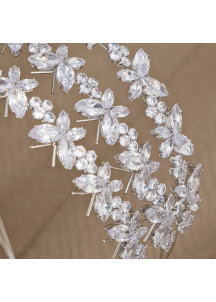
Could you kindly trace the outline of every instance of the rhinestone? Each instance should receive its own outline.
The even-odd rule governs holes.
[[[88,78],[86,74],[82,73],[78,73],[76,78],[77,84],[78,84],[82,83],[87,82]]]
[[[160,125],[164,123],[166,118],[165,119],[165,115],[162,113],[160,113],[156,115],[155,119],[155,123]]]
[[[53,109],[53,105],[51,101],[47,100],[44,100],[42,103],[42,108],[46,111],[51,111]]]
[[[90,162],[95,162],[95,161],[97,157],[96,152],[94,150],[91,150],[87,151],[85,155],[87,160]]]
[[[154,118],[157,114],[157,108],[152,106],[150,106],[146,109],[145,113],[146,111],[146,115],[150,118]]]
[[[45,110],[43,108],[39,107],[40,108],[36,108],[34,109],[32,114],[35,119],[40,119],[44,118],[45,112]]]
[[[75,165],[78,170],[85,170],[86,169],[88,165],[88,161],[84,158],[81,158],[77,160]]]
[[[81,146],[76,146],[75,151],[75,156],[78,157],[83,157],[86,153],[86,151],[84,147],[80,145]]]
[[[128,132],[128,134],[131,140],[136,140],[138,136],[138,134],[136,130],[137,129],[131,128],[130,128]]]
[[[36,108],[37,108],[41,106],[41,101],[39,97],[32,97],[29,102],[30,106],[30,108],[33,108],[31,109]]]
[[[119,126],[119,133],[122,134],[126,134],[128,131],[128,126],[124,123],[120,123]]]
[[[127,147],[128,150],[131,151],[138,151],[139,147],[138,143],[136,142],[138,141],[134,141],[130,143]]]
[[[121,204],[121,208],[124,213],[128,213],[131,207],[131,206],[129,201],[123,201],[122,206]]]
[[[167,109],[167,107],[165,103],[166,102],[159,101],[157,105],[157,108],[160,112],[165,113]]]
[[[91,86],[90,85],[86,83],[82,83],[80,86],[79,91],[80,94],[89,94],[91,91]]]
[[[120,197],[119,196],[115,196],[112,200],[112,207],[114,208],[118,208],[122,205],[122,201]]]
[[[85,172],[92,174],[96,173],[97,169],[97,165],[93,163],[89,163],[86,169],[85,168]]]
[[[128,135],[122,135],[119,140],[120,145],[124,147],[128,146],[129,142],[130,144],[130,139]]]
[[[91,97],[94,98],[100,98],[102,94],[103,93],[99,90],[101,89],[96,88],[92,88],[91,93]]]
[[[99,83],[95,78],[89,77],[88,82],[92,87],[96,87],[100,84]]]
[[[50,112],[47,112],[44,117],[43,122],[46,123],[54,123],[56,118],[57,117],[53,114],[55,113]]]
[[[156,97],[152,97],[148,96],[146,99],[146,102],[148,106],[156,106],[157,102],[157,98]]]

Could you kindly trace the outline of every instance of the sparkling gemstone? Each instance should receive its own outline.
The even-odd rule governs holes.
[[[120,145],[124,147],[127,147],[130,142],[130,139],[128,135],[122,135],[119,140]]]
[[[162,113],[158,113],[155,117],[155,123],[160,125],[164,123],[165,123],[165,121],[166,119],[164,114]]]
[[[74,179],[73,182],[77,187],[87,193],[96,193],[101,192],[101,191],[104,187],[105,183],[104,179],[103,179],[100,177],[95,176],[95,175],[88,174],[86,175],[81,175],[81,176]]]
[[[44,117],[43,122],[48,123],[54,123],[56,118],[56,117],[53,112],[49,112],[51,111],[47,112],[46,112]]]
[[[128,213],[130,210],[131,206],[129,201],[123,201],[122,206],[121,204],[121,209],[123,212],[124,213]]]
[[[115,160],[118,162],[127,169],[131,170],[138,171],[142,168],[142,158],[141,154],[140,154],[136,152],[128,151],[124,151],[124,152],[115,156]]]
[[[130,112],[128,108],[124,106],[117,106],[113,107],[110,111],[110,115],[113,116],[120,117],[124,117],[128,116]]]
[[[8,45],[12,54],[15,56],[18,56],[20,53],[22,49],[23,45],[23,43],[8,43]]]
[[[130,87],[128,92],[129,94],[129,100],[131,101],[135,99],[139,98],[142,92],[142,86],[140,82],[138,81],[134,82]]]
[[[107,182],[109,181],[111,174],[111,168],[109,163],[107,162],[103,164],[98,168],[97,174],[99,177],[103,179]]]
[[[57,127],[53,125],[47,124],[44,124],[42,125],[33,126],[35,127],[28,133],[29,137],[41,143],[52,143],[58,141],[60,138],[61,137]]]
[[[29,102],[30,107],[31,109],[40,107],[41,105],[41,101],[39,97],[32,97]]]
[[[110,188],[112,192],[116,192],[120,191],[123,187],[123,185],[122,181],[116,180],[114,180],[109,183],[109,188]]]
[[[165,158],[169,157],[172,152],[173,148],[173,146],[172,139],[167,139],[167,140],[161,143],[159,147],[159,151],[161,152],[161,157],[164,158]]]
[[[124,82],[132,83],[135,80],[139,79],[139,77],[136,73],[136,72],[133,71],[128,69],[123,69],[117,72],[117,78],[121,79]]]
[[[152,190],[156,190],[158,187],[158,180],[156,178],[152,178],[149,183],[149,188]]]
[[[145,111],[147,116],[150,118],[155,118],[157,114],[157,112],[158,112],[156,107],[150,106],[145,110],[147,111]]]
[[[122,134],[122,135],[127,133],[128,131],[128,126],[124,123],[120,123],[119,126],[119,133]]]
[[[87,151],[85,156],[87,157],[85,158],[89,161],[87,162],[95,162],[95,161],[97,157],[96,152],[93,150],[88,150],[90,151]]]
[[[139,49],[136,53],[132,61],[132,66],[133,70],[137,71],[140,76],[144,76],[144,75],[148,74],[150,66],[150,61],[147,54],[145,53],[143,49]]]
[[[120,46],[119,48],[119,44],[115,43],[109,43],[108,46],[109,51],[119,50]]]
[[[8,95],[7,100],[9,104],[11,111],[15,113],[16,117],[22,119],[25,114],[28,108],[28,103],[26,94],[21,90],[17,89],[13,89],[9,91]]]
[[[86,169],[88,165],[88,161],[84,158],[79,158],[76,162],[76,164],[75,165],[78,170],[85,170]]]
[[[103,119],[101,123],[101,133],[104,138],[109,145],[113,145],[117,142],[119,135],[119,123],[117,118],[116,117],[112,117],[108,114],[106,114]]]
[[[120,208],[120,207],[122,203],[122,201],[120,197],[119,196],[115,196],[112,200],[112,207],[115,208]]]
[[[45,114],[45,110],[41,107],[37,108],[34,108],[32,115],[33,115],[34,119],[38,119],[39,120],[44,118]]]
[[[68,47],[64,45],[60,45],[62,46],[59,46],[56,52],[57,55],[64,59],[68,57]]]
[[[160,112],[165,113],[167,108],[166,104],[164,103],[166,102],[159,101],[157,105],[157,108]]]
[[[71,170],[73,168],[76,158],[74,153],[75,147],[74,143],[72,141],[68,141],[68,140],[64,135],[60,140],[58,144],[57,151],[57,155],[60,162],[61,162],[65,169]]]
[[[67,113],[63,110],[59,113],[56,123],[56,124],[59,130],[62,134],[65,134],[68,130],[70,126],[70,119]]]
[[[82,115],[89,117],[97,117],[104,114],[106,112],[106,108],[104,107],[103,103],[98,100],[94,99],[85,99],[78,101],[75,105],[75,110],[82,113]]]
[[[126,47],[122,45],[122,47],[121,45],[119,50],[120,52],[123,56],[129,56],[129,49]]]
[[[121,53],[117,50],[115,50],[111,52],[110,55],[110,60],[114,61],[112,62],[116,62],[120,61],[121,57]]]
[[[116,209],[112,211],[111,215],[113,220],[116,221],[120,220],[120,219],[122,215],[122,211],[120,209]]]
[[[121,223],[126,224],[128,224],[130,220],[130,214],[126,213],[125,213],[121,215],[120,219]]]
[[[101,89],[96,88],[92,88],[91,93],[91,97],[94,98],[100,98],[102,94],[103,93],[99,90]]]
[[[86,74],[82,73],[78,73],[76,77],[77,84],[80,84],[88,81],[88,78]]]
[[[174,148],[175,152],[177,152],[187,156],[190,156],[194,154],[194,147],[190,139],[187,137],[181,134],[176,134],[178,135],[174,135],[173,138]]]
[[[166,86],[155,79],[147,76],[142,79],[143,83],[144,87],[145,86],[144,90],[143,90],[146,95],[156,97],[163,97],[168,96],[168,93],[166,89]]]
[[[60,63],[57,68],[56,77],[58,84],[62,89],[65,93],[68,93],[72,87],[75,81],[75,74],[73,69],[70,65],[65,63]]]
[[[157,189],[157,193],[162,196],[163,195],[165,194],[166,190],[166,185],[164,184],[159,184]]]
[[[131,128],[130,128],[128,132],[128,134],[131,140],[136,140],[138,136],[138,134],[136,130],[137,129]]]
[[[93,49],[94,45],[96,45],[96,43],[88,43],[87,46],[88,49],[91,50]]]
[[[97,165],[93,163],[90,162],[87,166],[85,170],[86,173],[88,173],[92,174],[96,173],[97,169]]]
[[[152,223],[159,223],[163,221],[165,217],[165,210],[161,207],[157,206],[153,206],[155,207],[152,207],[146,210],[145,213],[146,218]]]
[[[10,68],[8,74],[8,76],[11,82],[12,81],[14,83],[18,82],[20,79],[20,69],[16,66],[14,66]]]
[[[128,150],[131,151],[138,151],[139,147],[138,143],[136,142],[138,141],[132,141],[132,143],[131,141],[127,147]]]
[[[121,56],[120,65],[123,65],[125,67],[129,67],[131,64],[131,62],[129,58],[124,56],[122,58]]]
[[[44,100],[42,104],[42,108],[46,111],[52,111],[53,107],[54,107],[51,101],[47,100]]]
[[[196,192],[198,189],[200,185],[200,180],[203,169],[202,171],[202,165],[200,164],[198,164],[191,175],[188,181],[188,187],[194,192]]]
[[[20,80],[17,85],[17,87],[21,89],[26,92],[30,92],[31,91],[38,86],[39,83],[34,79],[23,79],[25,80]]]
[[[148,96],[145,100],[148,106],[153,106],[153,107],[157,105],[157,98],[156,97],[152,97]]]
[[[96,87],[100,84],[99,83],[95,78],[89,77],[88,82],[92,87]]]
[[[136,173],[134,177],[133,176],[132,184],[132,188],[135,193],[139,199],[139,200],[143,200],[143,199],[148,191],[148,186],[150,179],[150,174],[147,170],[146,173]]]
[[[76,128],[73,128],[67,132],[67,135],[66,135],[69,141],[75,141],[80,139],[84,137],[85,137],[86,133],[87,133],[86,129],[82,128],[83,127],[78,128],[74,127]]]
[[[105,107],[110,109],[112,106],[114,102],[114,95],[111,89],[109,87],[104,93],[101,99],[101,100],[103,103]]]
[[[77,157],[81,157],[85,155],[86,153],[86,152],[85,148],[81,145],[80,146],[76,146],[75,149],[74,153],[75,151],[75,156]]]

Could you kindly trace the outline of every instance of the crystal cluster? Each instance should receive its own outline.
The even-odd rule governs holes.
[[[83,73],[78,73],[76,79],[76,83],[81,86],[79,86],[79,93],[84,95],[88,95],[91,98],[96,99],[101,98],[102,94],[102,93],[98,87],[99,83],[97,80],[91,77],[87,77],[87,75]]]
[[[9,69],[8,76],[8,78],[2,77],[0,77],[0,95],[6,97],[7,95],[7,99],[6,101],[9,105],[12,112],[14,112],[17,118],[23,118],[28,108],[28,100],[26,95],[25,92],[29,92],[31,91],[38,86],[38,82],[34,79],[28,79],[20,80],[20,69],[16,66],[14,66]]]
[[[131,101],[140,97],[143,92],[146,96],[155,97],[164,97],[168,95],[165,85],[154,79],[148,76],[148,74],[150,67],[150,61],[147,54],[145,53],[143,49],[139,49],[132,60],[132,69],[123,69],[117,72],[117,76],[122,82],[131,83],[128,93],[129,93],[129,99]]]
[[[180,184],[183,184],[187,175],[188,171],[188,165],[186,161],[184,160],[180,154],[178,154],[175,156],[170,157],[170,162],[172,167],[169,170],[170,175],[174,177],[173,178]]]
[[[86,173],[94,174],[97,170],[97,166],[95,163],[97,156],[94,150],[88,150],[87,152],[83,146],[76,146],[76,150],[75,154],[78,159],[77,160],[75,165],[78,171],[79,170],[83,171]]]
[[[101,120],[101,126],[100,128],[102,136],[105,140],[108,145],[114,145],[117,141],[119,137],[120,133],[120,127],[118,119],[119,118],[125,117],[129,115],[129,109],[124,106],[113,106],[114,100],[114,95],[112,91],[108,88],[103,94],[100,100],[91,98],[89,99],[82,99],[76,103],[74,109],[81,114],[86,117]]]
[[[45,144],[58,144],[57,149],[57,155],[60,162],[61,162],[65,169],[71,170],[76,162],[77,155],[77,151],[74,142],[83,138],[86,134],[86,130],[83,128],[73,128],[69,130],[70,126],[70,120],[68,115],[65,111],[61,111],[58,116],[56,122],[56,126],[52,124],[47,123],[40,125],[35,126],[29,133],[29,137],[36,140],[37,142]]]
[[[130,128],[124,123],[120,123],[119,128],[119,135],[120,133],[119,141],[120,145],[126,148],[130,151],[137,151],[139,147],[139,146],[136,140],[137,140],[138,134],[135,128]]]
[[[202,170],[202,165],[198,164],[194,169],[187,182],[185,185],[177,185],[173,190],[187,205],[188,208],[192,211],[196,211],[200,208],[201,199],[197,191],[200,185],[200,181]]]
[[[181,110],[178,104],[175,104],[171,109],[167,117],[166,118],[165,125],[163,126],[159,126],[152,131],[152,135],[153,133],[157,138],[165,140],[161,143],[159,149],[161,153],[160,156],[164,158],[166,158],[170,156],[173,150],[177,153],[179,153],[183,155],[189,156],[193,155],[194,151],[194,147],[189,138],[181,134],[182,122],[182,117]]]
[[[145,100],[145,101],[147,105],[146,111],[146,115],[150,118],[154,119],[155,123],[160,125],[164,123],[166,118],[165,113],[167,109],[165,102],[159,101],[158,101],[156,97],[152,97],[148,96]]]
[[[121,47],[118,43],[109,43],[108,45],[108,49],[110,60],[114,62],[115,63],[119,62],[119,65],[121,65],[125,67],[129,67],[131,64],[131,62],[129,58],[128,59],[129,53],[129,52],[128,48],[122,45]]]
[[[110,237],[112,239],[122,244],[122,248],[123,247],[121,252],[120,257],[124,259],[142,259],[146,258],[147,245],[144,245],[139,243],[139,239],[143,237],[146,233],[147,231],[147,227],[145,226],[141,226],[140,224],[139,211],[138,211],[133,214],[132,213],[132,217],[129,221],[128,224],[114,224],[108,225],[105,229],[105,230]]]
[[[159,163],[150,160],[151,147],[148,141],[144,145],[140,146],[137,151],[124,151],[123,153],[119,154],[114,157],[117,162],[127,171],[133,172],[134,174],[132,182],[132,188],[134,192],[141,201],[146,197],[149,192],[149,185],[151,178],[151,174],[159,169]]]
[[[33,110],[32,114],[34,118],[34,119],[41,120],[45,123],[54,123],[56,118],[53,112],[52,113],[53,106],[52,102],[48,100],[45,100],[42,102],[39,97],[32,97],[29,101],[30,108]]]
[[[84,59],[75,57],[68,58],[68,47],[62,45],[57,48],[56,54],[52,52],[48,49],[47,51],[40,51],[33,54],[28,59],[31,65],[35,68],[41,71],[52,71],[55,73],[58,84],[62,90],[66,93],[68,93],[72,87],[75,82],[75,75],[74,70],[79,70],[86,62]]]

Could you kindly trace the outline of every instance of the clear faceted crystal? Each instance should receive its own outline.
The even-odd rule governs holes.
[[[26,94],[21,90],[17,89],[14,89],[9,91],[7,100],[9,104],[11,111],[15,113],[16,117],[22,119],[25,114],[28,108],[28,103]]]

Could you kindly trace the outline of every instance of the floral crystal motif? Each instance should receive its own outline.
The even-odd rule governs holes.
[[[161,153],[160,155],[162,158],[166,158],[170,156],[173,150],[177,153],[179,153],[183,155],[190,156],[194,154],[194,147],[189,138],[181,134],[182,122],[182,117],[181,110],[178,104],[175,104],[170,111],[170,112],[166,118],[165,126],[160,126],[154,129],[151,133],[157,137],[157,138],[165,140],[161,143],[159,149]]]
[[[134,175],[132,181],[132,188],[134,192],[140,200],[144,199],[144,198],[149,192],[149,183],[151,178],[151,174],[159,169],[159,162],[150,161],[150,157],[151,147],[148,141],[145,144],[141,146],[137,152],[133,151],[124,151],[123,153],[119,154],[114,157],[116,161],[117,162],[126,170],[134,173]]]
[[[40,71],[52,71],[56,76],[57,82],[59,86],[65,93],[69,92],[75,82],[75,75],[74,71],[80,69],[86,62],[84,59],[75,57],[68,58],[68,48],[63,45],[57,49],[56,53],[50,52],[52,51],[47,51],[37,52],[30,56],[28,59],[31,65],[35,68]]]
[[[123,246],[121,253],[120,251],[120,257],[124,259],[141,259],[146,258],[146,256],[147,246],[145,245],[139,244],[139,239],[143,237],[146,233],[147,231],[147,227],[145,226],[141,226],[139,216],[140,216],[139,211],[136,211],[132,216],[128,224],[114,224],[108,225],[105,229],[105,230],[112,240],[114,240],[124,245]]]
[[[12,112],[14,112],[17,118],[23,118],[28,108],[28,100],[26,95],[25,92],[30,92],[35,88],[38,86],[38,82],[34,79],[28,79],[20,80],[20,69],[16,66],[14,66],[9,69],[8,76],[8,78],[2,77],[0,77],[0,96],[5,97],[3,96],[7,97],[6,103],[6,107],[7,105],[8,104]]]
[[[113,106],[114,100],[114,96],[112,91],[108,88],[103,94],[101,98],[101,101],[96,99],[82,99],[76,103],[74,109],[81,114],[86,117],[101,120],[101,126],[100,128],[102,136],[105,140],[108,145],[114,145],[117,141],[119,137],[120,132],[120,128],[119,124],[118,119],[119,118],[125,117],[129,115],[129,109],[124,106]]]
[[[32,114],[34,118],[34,119],[41,120],[45,123],[54,123],[56,118],[56,117],[52,111],[53,107],[54,107],[51,101],[47,100],[45,100],[42,102],[39,97],[32,97],[29,101],[30,108],[33,110]]]
[[[51,124],[47,123],[40,125],[35,126],[28,134],[30,138],[34,139],[38,142],[44,144],[57,144],[57,155],[60,162],[61,162],[65,169],[71,170],[76,162],[78,152],[76,147],[73,142],[82,139],[86,134],[86,130],[83,128],[73,128],[69,130],[70,124],[70,120],[68,115],[65,111],[61,111],[56,121],[56,126]]]

